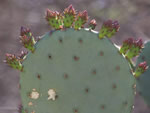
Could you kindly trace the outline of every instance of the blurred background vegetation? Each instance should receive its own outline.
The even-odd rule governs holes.
[[[150,38],[150,0],[0,0],[0,113],[17,113],[17,106],[21,103],[19,93],[18,87],[19,79],[19,72],[10,68],[5,64],[3,63],[3,59],[5,59],[5,53],[14,53],[18,54],[24,49],[19,42],[20,28],[21,26],[25,26],[31,28],[34,36],[39,36],[50,30],[51,30],[44,18],[46,9],[48,8],[52,10],[63,11],[63,9],[67,7],[71,4],[77,9],[77,11],[87,10],[91,20],[92,19],[95,18],[98,24],[96,28],[97,32],[99,30],[101,25],[104,20],[111,19],[118,20],[120,24],[120,30],[114,38],[110,39],[116,44],[120,45],[123,40],[130,37],[138,38],[141,37],[145,41]],[[137,93],[135,100],[135,108],[132,113],[150,113],[150,107],[144,104],[143,100]]]

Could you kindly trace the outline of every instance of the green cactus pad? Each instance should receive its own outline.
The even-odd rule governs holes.
[[[150,88],[149,90],[150,86],[150,42],[149,40],[145,45],[144,49],[143,50],[138,58],[137,62],[137,66],[140,62],[146,61],[148,66],[149,66],[149,67],[143,74],[139,76],[136,82],[137,86],[137,89],[140,94],[144,99],[149,106],[150,106]]]
[[[63,31],[61,30],[57,30],[51,33],[45,34],[39,42],[35,45],[36,50],[33,54],[29,53],[23,63],[24,69],[20,76],[20,90],[22,101],[23,106],[25,110],[29,113],[93,113],[131,113],[133,104],[134,96],[134,90],[133,86],[135,82],[130,70],[127,60],[120,54],[118,50],[111,42],[108,38],[99,39],[98,32],[83,29],[79,30],[74,30],[72,27]],[[48,92],[50,89],[53,96],[49,96]],[[54,91],[56,94],[55,96]]]

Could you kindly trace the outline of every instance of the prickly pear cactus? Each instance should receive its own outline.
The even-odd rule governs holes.
[[[15,59],[13,61],[9,54],[6,59],[6,61],[10,66],[19,70],[20,70],[20,92],[22,100],[22,106],[24,107],[19,107],[19,112],[22,113],[131,113],[133,107],[134,93],[135,95],[134,88],[135,80],[130,68],[128,61],[122,54],[118,49],[107,37],[112,37],[119,29],[119,25],[117,21],[113,21],[109,20],[104,23],[100,31],[100,32],[93,31],[96,25],[96,21],[92,19],[89,24],[89,28],[83,28],[88,19],[88,15],[86,11],[81,12],[77,13],[73,7],[69,6],[63,13],[55,12],[48,10],[47,11],[46,19],[51,26],[55,29],[43,35],[39,41],[35,41],[30,30],[25,28],[21,28],[21,40],[25,48],[31,51],[26,55],[23,51],[20,57],[12,57]]]
[[[137,77],[136,83],[137,85],[137,89],[139,93],[144,99],[149,106],[150,106],[150,89],[149,91],[150,85],[150,68],[147,67],[149,67],[150,67],[150,42],[149,40],[146,44],[145,42],[145,46],[143,50],[138,58],[137,63],[137,67],[138,65],[140,66],[142,65],[143,70],[146,70],[144,69],[149,68],[147,70],[146,72],[141,75]],[[139,62],[143,62],[146,61],[144,64],[139,64],[141,63]],[[147,65],[146,63],[147,62]]]

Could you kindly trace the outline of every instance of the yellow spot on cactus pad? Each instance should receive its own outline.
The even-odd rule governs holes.
[[[33,104],[34,103],[30,102],[29,101],[28,106],[32,106]]]
[[[48,92],[48,96],[49,94],[48,100],[55,100],[56,98],[56,93],[53,89],[49,89]]]
[[[35,111],[30,112],[33,113],[35,113]]]
[[[33,99],[38,99],[39,97],[39,93],[35,90],[37,89],[32,89],[32,92],[30,94],[30,98]]]

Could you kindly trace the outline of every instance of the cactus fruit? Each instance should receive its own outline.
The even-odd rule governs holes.
[[[62,17],[60,13],[56,11],[55,12],[48,9],[47,8],[46,17],[47,22],[48,20],[49,25],[55,28],[56,29],[61,29],[62,27],[62,18],[61,20]]]
[[[15,54],[8,54],[7,52],[6,56],[6,60],[3,61],[5,62],[10,66],[15,69],[17,69],[21,71],[23,71],[23,67],[21,63],[21,59],[20,58],[15,56]]]
[[[143,44],[142,39],[134,40],[132,39],[134,38],[129,38],[123,42],[123,44],[120,49],[120,53],[124,54],[128,59],[131,59],[136,56],[140,54],[138,53],[140,53],[142,48],[143,48]]]
[[[94,19],[90,21],[89,26],[90,29],[94,30],[97,24],[95,19]]]
[[[34,52],[35,48],[34,46],[36,42],[35,41],[34,37],[33,37],[31,32],[30,29],[22,27],[21,26],[21,30],[20,37],[21,41],[24,47],[28,49],[32,52]]]
[[[120,27],[118,21],[114,21],[114,23],[112,20],[108,20],[104,22],[101,29],[100,28],[99,38],[104,38],[105,36],[109,38],[113,36],[113,34],[114,36],[116,32],[118,32]]]
[[[135,79],[132,73],[127,58],[120,54],[118,49],[107,37],[113,36],[119,29],[119,25],[117,21],[111,21],[111,20],[104,22],[104,23],[100,32],[93,31],[96,25],[96,21],[91,21],[88,28],[83,28],[88,19],[87,11],[79,12],[77,15],[75,10],[71,5],[62,13],[54,12],[47,9],[46,18],[48,22],[55,30],[49,32],[42,36],[41,40],[37,41],[33,41],[33,37],[30,32],[27,28],[21,28],[21,35],[24,44],[26,44],[25,48],[29,49],[31,51],[26,55],[23,51],[20,57],[21,60],[17,59],[17,57],[8,54],[7,63],[14,68],[21,70],[20,75],[20,92],[22,100],[22,106],[24,107],[19,107],[19,111],[22,113],[131,113],[132,111],[135,92]],[[136,42],[134,47],[139,50],[142,43]],[[12,58],[16,60],[12,60]]]
[[[124,56],[131,47],[133,43],[133,38],[129,38],[125,40],[124,39],[123,44],[120,49],[120,53],[124,54]]]
[[[141,39],[134,41],[133,42],[133,43],[131,47],[128,52],[127,51],[126,57],[130,59],[138,55],[139,55],[139,52],[140,54],[142,47],[143,49],[143,44]]]
[[[137,86],[137,90],[139,93],[144,99],[149,106],[150,106],[150,89],[149,91],[150,83],[150,68],[148,68],[142,75],[138,76],[136,82]],[[143,70],[148,67],[150,67],[150,41],[149,41],[146,43],[145,44],[144,48],[141,53],[137,60],[137,64],[136,62],[137,68],[139,64],[140,66],[140,62],[142,62],[146,61],[147,62],[147,66],[146,64],[142,64],[145,66],[143,66]]]
[[[138,39],[136,40],[132,38],[127,38],[129,39],[124,40],[122,46],[120,48],[119,52],[124,55],[129,62],[130,66],[132,69],[131,71],[135,73],[136,72],[136,75],[138,71],[141,71],[139,69],[142,69],[140,68],[136,69],[138,70],[135,70],[135,65],[132,61],[132,57],[133,58],[139,55],[142,50],[143,46],[143,42],[142,39]],[[138,73],[139,75],[138,76],[142,74],[142,72]]]
[[[69,6],[69,7],[64,10],[63,15],[64,13],[63,20],[63,24],[65,25],[62,25],[66,28],[70,28],[72,25],[74,21],[76,16],[76,12],[72,5]]]
[[[135,72],[135,77],[138,77],[145,72],[148,68],[146,61],[145,61],[141,63],[137,66],[137,68]]]
[[[88,20],[88,15],[86,10],[82,11],[84,12],[79,12],[76,18],[74,25],[74,29],[78,30],[79,29],[84,26],[84,25]]]

